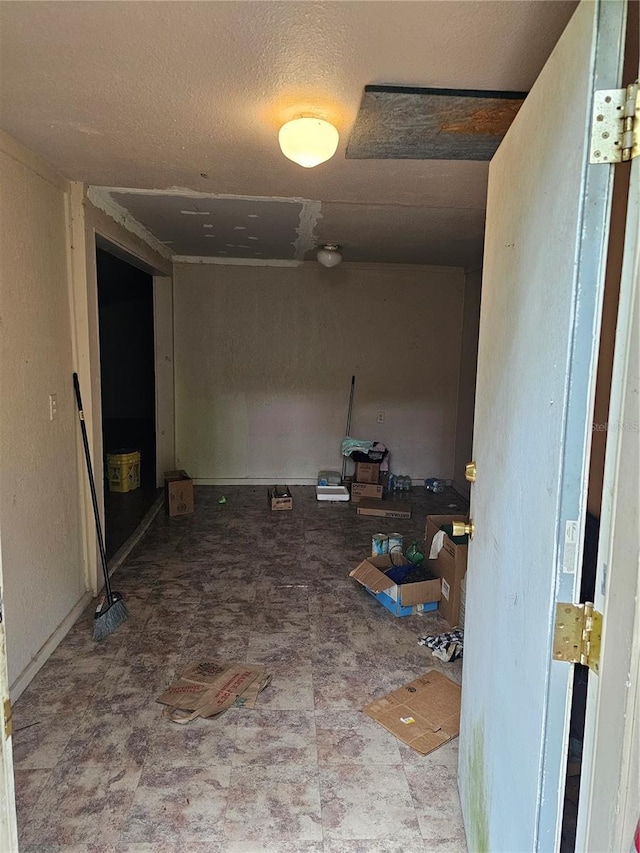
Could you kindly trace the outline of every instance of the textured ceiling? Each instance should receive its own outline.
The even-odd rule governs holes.
[[[480,260],[487,174],[487,163],[439,160],[347,160],[344,154],[366,84],[526,92],[530,88],[577,4],[558,0],[371,2],[252,2],[145,2],[40,2],[4,0],[0,3],[0,126],[69,178],[112,190],[107,194],[176,254],[290,260],[309,258],[315,244],[334,241],[344,246],[345,260],[476,265]],[[342,137],[333,160],[309,171],[283,158],[277,146],[277,130],[283,122],[303,112],[315,112],[336,123]],[[210,216],[180,213],[195,205]]]

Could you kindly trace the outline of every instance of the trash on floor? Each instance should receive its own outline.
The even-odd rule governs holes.
[[[268,492],[268,503],[271,510],[274,511],[293,510],[293,500],[291,492],[288,486],[282,486],[274,485]]]
[[[463,650],[463,631],[459,629],[454,630],[436,635],[425,636],[417,640],[418,644],[430,648],[433,655],[443,661],[448,662],[453,661],[462,656]]]
[[[246,695],[247,702],[241,704],[245,707],[254,707],[257,694],[271,682],[263,666],[240,663],[230,663],[208,660],[201,660],[192,663],[184,670],[179,678],[174,682],[155,700],[168,706],[164,713],[174,722],[183,724],[199,717],[213,717],[222,713]]]
[[[186,471],[182,470],[164,472],[165,494],[165,503],[167,514],[171,517],[194,513],[194,500],[193,481]]]
[[[429,478],[425,480],[425,487],[427,491],[430,491],[436,494],[443,492],[445,488],[449,483],[449,481],[447,481],[435,478]]]
[[[403,554],[395,553],[366,558],[349,574],[387,609],[396,616],[406,616],[421,612],[437,610],[440,593],[440,580],[431,575],[423,568],[407,562]]]
[[[406,685],[366,705],[362,711],[420,754],[426,755],[459,735],[461,687],[438,671],[430,671]]]
[[[220,505],[224,505],[227,503],[227,499],[223,494],[218,500],[218,504]]]

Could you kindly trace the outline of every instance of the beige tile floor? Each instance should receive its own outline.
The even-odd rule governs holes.
[[[421,538],[427,512],[448,513],[467,506],[451,489],[438,497],[416,488],[411,495],[414,516],[408,522],[358,517],[352,505],[317,503],[312,487],[294,488],[294,511],[274,513],[267,511],[265,489],[249,487],[196,488],[196,513],[171,521],[161,513],[114,577],[132,617],[100,645],[91,640],[91,612],[80,619],[16,704],[14,753],[21,851],[44,853],[219,853],[462,853],[466,848],[456,784],[457,740],[422,758],[360,712],[364,704],[434,667],[460,681],[461,663],[443,664],[417,643],[418,636],[447,629],[437,613],[396,619],[347,576],[369,551],[372,533],[384,530],[403,532],[406,542]],[[165,719],[155,698],[188,661],[202,657],[261,663],[273,674],[273,684],[262,694],[257,709],[232,709],[219,718],[178,726]],[[217,504],[223,491],[228,504]]]

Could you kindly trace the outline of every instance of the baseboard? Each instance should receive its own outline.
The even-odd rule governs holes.
[[[66,617],[55,630],[21,673],[10,686],[9,690],[11,701],[15,702],[33,679],[81,615],[92,599],[91,593],[87,591]]]

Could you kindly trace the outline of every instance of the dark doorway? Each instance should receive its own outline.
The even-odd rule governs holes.
[[[156,479],[156,438],[153,282],[152,276],[104,250],[96,248],[99,319],[103,447],[107,472],[106,454],[136,451],[140,452],[140,487],[127,492],[111,491],[105,477],[105,534],[107,557],[111,558],[136,529],[157,496]]]

